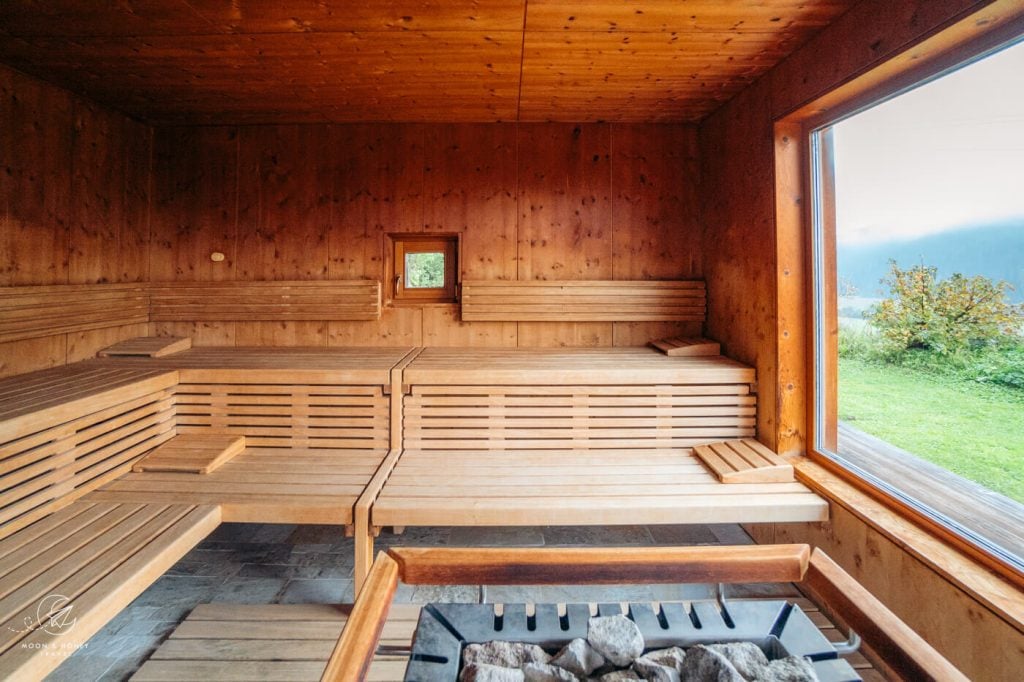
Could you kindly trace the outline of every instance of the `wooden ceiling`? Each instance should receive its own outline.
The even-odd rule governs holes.
[[[114,2],[71,0],[1,0],[0,5],[0,61],[153,123],[223,124],[346,121],[697,121],[710,113],[851,6],[856,0],[201,0],[121,0]]]

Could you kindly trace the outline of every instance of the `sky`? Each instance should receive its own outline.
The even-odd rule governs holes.
[[[835,125],[837,238],[841,244],[858,245],[910,239],[962,227],[1024,218],[1024,42],[1004,50]]]

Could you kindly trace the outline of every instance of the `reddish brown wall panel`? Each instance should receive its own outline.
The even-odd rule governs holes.
[[[390,232],[462,232],[462,275],[470,279],[668,279],[700,276],[697,141],[693,126],[604,124],[357,124],[256,126],[236,128],[157,128],[155,142],[152,280],[384,279],[384,236]],[[697,333],[700,325],[629,325],[616,335],[613,324],[463,323],[452,305],[387,309],[379,322],[312,324],[248,323],[198,327],[185,323],[155,325],[158,333],[195,334],[196,343],[288,345],[588,345],[639,344],[665,333]],[[223,263],[209,260],[213,250],[226,254]]]
[[[0,213],[0,286],[126,282],[145,281],[149,273],[149,233],[151,129],[54,87],[0,65]],[[96,351],[97,344],[106,345],[141,332],[138,325],[0,344],[0,376],[73,362]]]

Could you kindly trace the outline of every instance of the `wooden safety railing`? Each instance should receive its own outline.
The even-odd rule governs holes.
[[[857,632],[885,665],[904,679],[961,682],[968,680],[952,664],[819,549],[800,544],[723,547],[643,548],[536,548],[524,549],[394,548],[378,556],[321,678],[322,682],[354,682],[365,679],[399,583],[439,585],[470,584],[525,584],[706,583],[795,582],[809,590],[822,604],[831,607],[853,631]]]

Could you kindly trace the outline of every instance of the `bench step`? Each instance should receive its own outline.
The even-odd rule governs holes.
[[[693,452],[722,483],[777,483],[795,481],[793,468],[788,462],[755,439],[740,439],[702,445],[694,448]]]
[[[200,434],[192,433],[175,436],[155,449],[132,467],[133,472],[164,472],[209,474],[245,450],[245,437],[241,435],[217,434]]]

